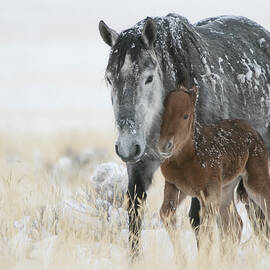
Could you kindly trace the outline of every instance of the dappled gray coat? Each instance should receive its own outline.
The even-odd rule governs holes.
[[[182,84],[186,87],[190,87],[195,84],[199,86],[199,96],[197,104],[197,120],[205,122],[209,122],[223,118],[239,118],[249,120],[252,126],[260,132],[267,144],[268,150],[270,150],[270,34],[264,28],[244,17],[237,17],[223,16],[204,20],[192,25],[184,17],[174,14],[170,14],[164,17],[158,17],[152,18],[156,26],[156,37],[153,43],[153,49],[161,67],[164,88],[163,97],[177,86]],[[125,60],[126,54],[130,54],[134,65],[134,74],[132,82],[135,88],[136,80],[140,75],[140,69],[141,51],[145,48],[140,38],[147,18],[138,23],[133,27],[122,32],[117,38],[117,42],[112,48],[107,68],[114,77],[118,77]],[[118,83],[117,90],[123,97],[119,97],[129,110],[128,118],[132,118],[131,114],[134,113],[132,99],[135,90],[131,87],[125,95],[121,91],[121,82]],[[152,132],[147,137],[146,148],[155,148],[158,134],[157,130],[161,123],[157,120],[152,127]]]

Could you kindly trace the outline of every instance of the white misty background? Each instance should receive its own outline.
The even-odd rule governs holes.
[[[147,16],[163,16],[170,12],[178,13],[186,17],[192,22],[208,17],[220,15],[242,15],[254,20],[270,30],[270,21],[269,16],[270,2],[266,0],[262,1],[231,0],[223,1],[210,0],[200,1],[191,0],[187,1],[174,0],[170,1],[151,1],[139,0],[135,1],[79,0],[75,1],[69,0],[1,0],[0,9],[0,109],[19,110],[39,110],[44,111],[59,109],[84,109],[110,111],[110,94],[103,79],[109,51],[109,47],[103,43],[98,32],[98,22],[102,19],[111,27],[120,31],[133,25],[138,21]]]

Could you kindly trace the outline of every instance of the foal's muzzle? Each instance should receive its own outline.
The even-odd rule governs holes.
[[[159,149],[159,153],[161,160],[161,161],[165,161],[163,160],[170,158],[172,155],[174,144],[172,139],[167,142],[166,142],[161,143],[160,141]]]

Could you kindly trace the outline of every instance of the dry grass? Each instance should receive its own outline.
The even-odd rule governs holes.
[[[107,210],[100,208],[97,212],[93,202],[100,196],[94,193],[91,181],[91,176],[95,167],[100,163],[114,160],[111,136],[107,134],[103,136],[89,132],[78,132],[72,131],[43,136],[39,134],[25,135],[8,134],[2,133],[0,140],[0,155],[1,159],[0,168],[0,269],[7,269],[180,269],[209,269],[269,269],[270,263],[270,257],[269,248],[265,249],[264,244],[260,237],[256,237],[252,234],[248,241],[239,245],[226,243],[226,248],[222,252],[218,240],[210,250],[205,244],[198,254],[194,235],[190,227],[187,216],[189,201],[186,201],[179,211],[179,241],[183,255],[176,259],[168,236],[157,217],[162,198],[163,181],[158,172],[150,191],[146,209],[144,229],[142,235],[143,256],[140,261],[131,265],[128,258],[128,251],[126,217],[125,213],[121,213],[122,224],[119,220],[119,216],[109,218]],[[90,147],[103,154],[85,164],[62,170],[55,175],[55,167],[64,155],[74,155]]]

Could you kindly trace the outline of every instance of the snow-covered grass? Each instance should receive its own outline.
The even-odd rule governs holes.
[[[165,1],[156,2],[154,9],[151,1],[136,0],[137,10],[128,1],[60,0],[37,1],[33,0],[19,1],[1,1],[0,54],[0,249],[0,269],[176,269],[181,268],[175,262],[173,250],[169,238],[160,221],[158,213],[163,196],[163,180],[158,172],[149,191],[142,234],[143,258],[134,265],[129,265],[127,235],[127,214],[122,205],[126,178],[125,171],[114,153],[114,123],[110,99],[110,91],[105,88],[104,75],[110,48],[101,40],[98,31],[98,23],[102,18],[113,28],[118,31],[128,28],[144,17],[165,15],[171,12],[180,13],[194,22],[200,19],[219,14],[229,14],[244,15],[269,28],[269,1],[264,1],[257,10],[253,7],[254,1],[239,1],[237,6],[233,0],[206,4],[205,0],[200,7],[194,9],[194,1],[186,1],[184,5],[180,5],[178,0],[171,1],[170,5]],[[203,248],[198,255],[194,235],[189,225],[187,214],[190,200],[187,200],[178,212],[180,239],[183,254],[190,260],[186,263],[182,256],[179,262],[183,269],[270,269],[269,250],[265,251],[259,238],[254,237],[237,247],[235,253],[229,252],[221,255],[216,251],[207,256],[207,249]],[[243,241],[249,239],[250,231],[249,227],[245,227]],[[124,5],[126,12],[122,12]]]
[[[128,255],[127,228],[127,214],[123,205],[123,195],[127,187],[127,179],[126,170],[113,153],[113,139],[107,134],[102,137],[91,132],[76,132],[62,132],[48,135],[34,134],[10,134],[2,132],[0,143],[0,251],[0,269],[137,269],[213,269],[268,269],[270,264],[270,256],[269,249],[265,250],[263,242],[252,234],[249,228],[245,227],[243,241],[238,247],[228,243],[224,252],[220,251],[218,241],[211,250],[203,246],[200,252],[197,252],[195,238],[188,221],[187,215],[190,199],[184,203],[178,213],[179,222],[178,227],[181,250],[181,256],[176,260],[170,240],[160,221],[158,214],[163,195],[162,190],[164,184],[159,172],[155,176],[153,184],[149,191],[142,234],[143,257],[131,266]],[[242,207],[241,213],[245,214]]]

